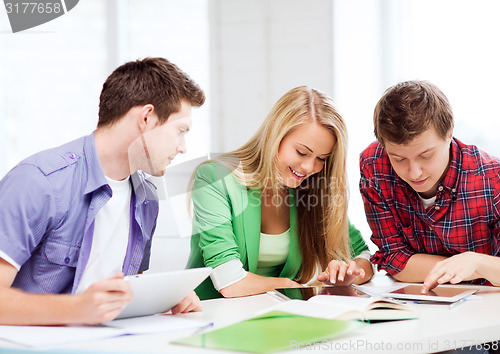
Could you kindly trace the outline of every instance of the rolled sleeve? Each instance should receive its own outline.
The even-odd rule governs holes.
[[[371,255],[369,251],[367,250],[365,250],[355,257],[356,258],[360,258],[368,260],[370,260]]]
[[[213,283],[215,289],[218,291],[239,281],[245,278],[248,273],[243,269],[243,265],[239,259],[234,259],[216,267],[213,271],[211,275],[211,279]]]
[[[11,257],[1,250],[0,251],[0,258],[1,258],[10,264],[14,267],[15,267],[17,271],[19,271],[21,267],[18,263],[14,261]]]
[[[381,251],[377,251],[369,260],[374,264],[376,264],[379,270],[382,269],[386,270],[389,274],[393,276],[397,274],[403,270],[411,256],[415,254],[415,252],[406,252],[403,250],[394,252],[388,254]]]

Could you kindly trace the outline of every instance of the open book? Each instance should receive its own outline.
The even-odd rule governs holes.
[[[387,299],[381,299],[351,296],[316,295],[306,301],[300,300],[292,300],[286,301],[278,305],[275,310],[296,314],[329,319],[351,320],[374,321],[382,321],[412,319],[418,318],[417,314],[410,305]]]

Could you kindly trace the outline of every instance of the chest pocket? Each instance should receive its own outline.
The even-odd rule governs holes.
[[[62,242],[49,241],[43,246],[39,255],[39,260],[37,270],[37,277],[42,280],[40,285],[48,292],[53,293],[66,293],[71,291],[72,286],[80,252],[80,246],[78,246]]]

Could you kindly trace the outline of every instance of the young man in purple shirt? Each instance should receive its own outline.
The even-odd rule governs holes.
[[[191,128],[191,108],[201,106],[205,99],[204,93],[194,81],[176,66],[163,58],[148,58],[124,64],[115,70],[104,83],[100,98],[98,127],[92,134],[55,148],[40,152],[19,163],[0,182],[0,324],[31,325],[46,325],[80,323],[95,324],[113,320],[132,298],[130,287],[122,275],[134,274],[148,269],[150,250],[158,212],[158,202],[154,185],[146,179],[145,172],[151,175],[162,175],[164,169],[177,154],[185,152],[184,134]],[[200,310],[199,300],[193,292],[173,309],[173,313]]]

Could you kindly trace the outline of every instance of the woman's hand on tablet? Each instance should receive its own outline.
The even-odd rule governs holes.
[[[201,311],[202,309],[201,301],[197,295],[194,291],[191,291],[184,299],[179,302],[176,306],[171,309],[172,313],[172,314],[192,312]]]
[[[324,271],[318,275],[317,280],[330,285],[346,286],[354,283],[357,277],[361,278],[361,279],[365,278],[366,273],[364,269],[359,267],[357,263],[354,260],[349,263],[342,261],[332,260]]]

